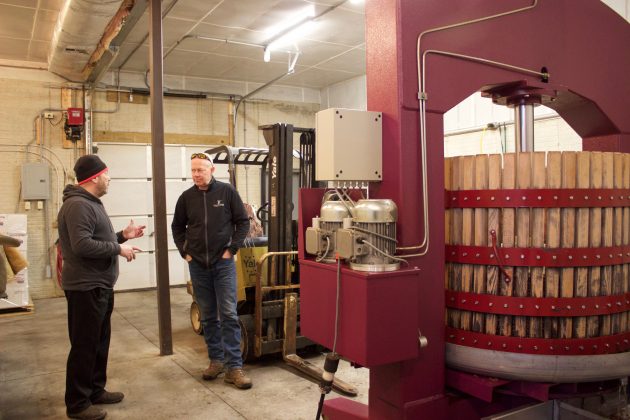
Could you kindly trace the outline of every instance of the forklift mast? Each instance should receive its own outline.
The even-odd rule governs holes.
[[[277,123],[277,124],[261,126],[265,141],[269,148],[269,154],[267,162],[269,192],[268,223],[268,248],[270,252],[292,251],[292,245],[291,230],[292,210],[293,143],[293,126],[289,124]],[[278,279],[283,278],[286,274],[282,268],[278,273]]]

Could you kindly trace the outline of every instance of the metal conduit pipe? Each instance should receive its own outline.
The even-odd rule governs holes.
[[[295,72],[295,65],[299,56],[299,52],[295,54],[295,55],[289,65],[288,71],[284,74],[277,77],[268,82],[242,97],[238,101],[235,106],[233,120],[233,132],[236,133],[237,125],[237,120],[238,110],[242,102],[253,96],[263,90],[272,85],[283,78],[292,74]]]
[[[189,34],[184,36],[179,40],[165,53],[163,58],[164,60],[184,41],[188,39],[195,39],[219,42],[227,44],[241,45],[264,49],[267,45],[246,42],[240,41],[236,41],[222,38],[218,38],[200,35]],[[295,51],[281,50],[288,53],[294,52]]]
[[[427,34],[459,27],[526,11],[531,9],[537,6],[538,0],[533,0],[532,4],[525,7],[475,19],[464,21],[449,25],[434,28],[421,32],[417,39],[417,74],[419,90],[418,94],[419,112],[419,122],[420,126],[419,135],[422,156],[421,161],[423,193],[423,212],[424,230],[423,239],[420,245],[411,247],[404,247],[407,249],[422,249],[420,253],[407,255],[404,257],[410,257],[423,256],[427,254],[429,249],[428,196],[427,168],[426,149],[426,101],[428,98],[425,89],[425,79],[426,73],[425,64],[426,52],[421,55],[421,45],[422,37]],[[468,57],[469,59],[478,60],[482,60],[489,64],[491,60],[486,60],[473,57]],[[454,56],[456,54],[443,52]]]

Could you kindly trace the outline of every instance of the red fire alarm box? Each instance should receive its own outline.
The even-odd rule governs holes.
[[[67,111],[67,125],[72,126],[79,126],[83,125],[84,121],[84,110],[81,108],[68,108]]]

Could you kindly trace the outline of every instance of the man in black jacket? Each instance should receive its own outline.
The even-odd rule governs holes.
[[[64,189],[63,204],[58,215],[59,238],[64,259],[62,271],[62,283],[68,306],[68,325],[71,348],[67,363],[65,399],[68,417],[82,419],[103,419],[107,413],[94,405],[118,403],[125,397],[121,392],[105,391],[107,363],[111,331],[110,320],[114,303],[113,288],[119,274],[118,255],[129,261],[135,259],[135,252],[141,249],[123,244],[126,240],[143,236],[144,226],[135,226],[133,221],[122,231],[116,233],[100,199],[107,191],[110,179],[106,166],[97,155],[86,155],[78,159],[74,168],[78,185],[69,185]]]
[[[192,177],[195,185],[182,193],[177,202],[172,225],[173,239],[183,258],[187,259],[196,300],[200,310],[202,327],[210,361],[208,368],[203,373],[203,379],[208,380],[214,379],[227,368],[224,381],[242,389],[252,388],[252,381],[243,372],[240,345],[241,337],[237,311],[236,274],[234,256],[243,243],[249,228],[249,220],[242,201],[238,193],[231,185],[216,180],[213,176],[215,168],[210,157],[204,153],[194,153],[191,157],[191,165]]]

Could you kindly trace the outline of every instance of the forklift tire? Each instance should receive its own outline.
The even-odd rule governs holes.
[[[250,362],[256,359],[254,347],[254,336],[255,336],[253,315],[249,314],[239,315],[239,324],[241,332],[241,341],[240,345],[242,357],[243,362]]]
[[[201,324],[200,313],[199,307],[198,307],[197,303],[193,301],[190,308],[190,317],[192,328],[195,333],[199,335],[203,335],[203,328]]]

